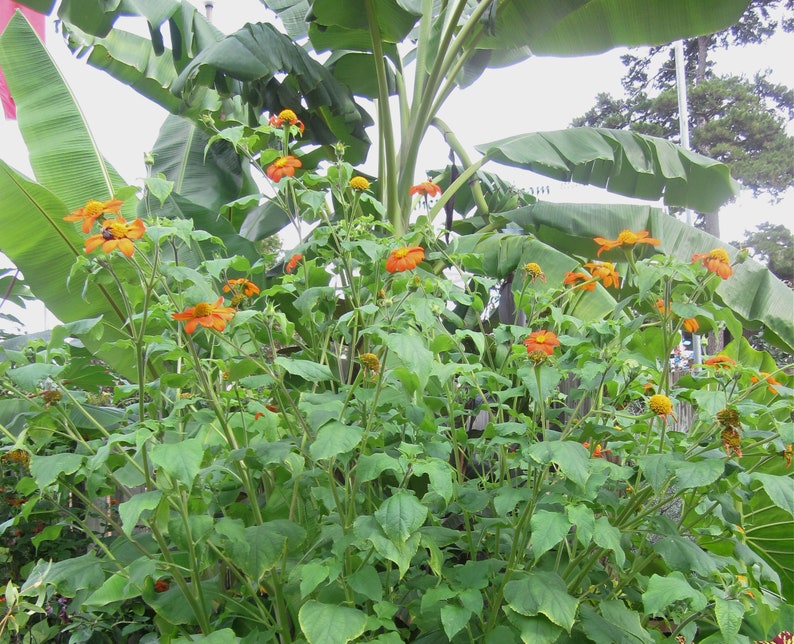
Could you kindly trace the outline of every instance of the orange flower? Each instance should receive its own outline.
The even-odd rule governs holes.
[[[194,306],[186,308],[183,312],[171,314],[173,319],[183,321],[187,321],[184,328],[186,333],[191,334],[195,331],[198,325],[208,328],[213,328],[218,331],[224,331],[226,324],[233,317],[236,312],[234,308],[221,306],[223,299],[221,296],[214,304],[205,302],[201,302]]]
[[[302,162],[294,156],[288,155],[288,156],[279,158],[266,169],[267,176],[273,181],[277,183],[285,176],[289,177],[294,176],[295,169],[302,167]]]
[[[699,324],[696,318],[688,318],[683,320],[683,326],[684,330],[690,333],[696,333],[699,329]]]
[[[418,246],[402,247],[392,251],[386,261],[386,270],[391,273],[400,272],[413,269],[424,260],[425,256],[424,248]]]
[[[594,449],[592,456],[594,458],[606,458],[606,455],[612,451],[608,449],[604,450],[600,444],[597,444]],[[581,444],[585,447],[585,448],[589,450],[590,446],[589,442],[585,442]]]
[[[226,284],[222,287],[223,292],[227,293],[240,290],[248,297],[261,293],[257,285],[245,278],[238,278],[236,279],[229,279]]]
[[[91,236],[85,240],[85,252],[90,253],[101,245],[103,252],[109,253],[118,248],[125,256],[130,257],[134,254],[134,245],[132,240],[142,238],[145,231],[145,226],[141,219],[135,219],[132,223],[128,223],[123,217],[117,215],[116,219],[102,221],[102,232]]]
[[[285,272],[289,274],[296,268],[299,262],[303,259],[303,254],[298,253],[291,256],[287,263],[285,267]]]
[[[551,331],[542,330],[533,332],[522,342],[526,345],[528,354],[534,351],[541,351],[548,355],[552,355],[555,347],[560,346],[560,343],[555,333]]]
[[[575,288],[584,289],[588,291],[594,291],[596,285],[591,275],[579,272],[565,272],[564,277],[563,284],[570,285],[574,285],[581,281],[582,282],[586,282],[575,287]]]
[[[648,231],[633,232],[628,230],[623,230],[618,236],[616,240],[608,240],[602,237],[595,237],[594,240],[600,247],[597,253],[598,257],[603,251],[607,251],[622,246],[633,246],[639,243],[653,245],[655,246],[660,244],[660,240],[649,237]]]
[[[701,254],[694,254],[691,261],[702,261],[702,265],[707,268],[710,272],[718,274],[723,280],[733,275],[733,271],[730,262],[730,258],[727,251],[721,248],[714,248],[709,253]]]
[[[613,286],[618,289],[620,285],[620,279],[619,275],[611,262],[589,262],[584,264],[584,267],[589,270],[593,278],[600,279],[605,287]]]
[[[155,582],[154,587],[155,592],[161,593],[167,591],[170,586],[169,582],[163,580],[159,580]]]
[[[71,212],[70,215],[63,217],[63,220],[73,222],[82,221],[81,229],[85,234],[89,233],[95,222],[102,214],[111,213],[120,216],[120,210],[121,206],[124,202],[120,200],[112,199],[104,202],[93,200],[89,200],[85,206]]]
[[[413,186],[409,190],[409,194],[414,195],[418,194],[427,197],[439,196],[442,191],[439,185],[428,180]]]
[[[719,354],[705,360],[704,364],[708,366],[712,366],[718,369],[721,368],[729,368],[736,365],[736,361],[729,357],[723,354]]]
[[[356,176],[351,178],[349,182],[349,186],[353,189],[359,191],[365,191],[369,189],[370,185],[369,181],[364,177],[360,176]]]
[[[302,121],[298,119],[294,111],[290,109],[284,109],[277,115],[270,115],[269,124],[274,127],[282,127],[285,123],[290,126],[297,125],[301,134],[303,134],[305,127]]]
[[[778,390],[773,386],[781,386],[781,383],[779,382],[767,372],[759,372],[761,376],[765,379],[768,386],[767,389],[773,394],[778,394]],[[759,383],[759,377],[752,375],[750,379],[752,383]]]

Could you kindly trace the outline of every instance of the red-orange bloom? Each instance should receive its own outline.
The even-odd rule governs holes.
[[[285,267],[285,272],[289,274],[296,268],[298,264],[303,258],[302,254],[298,253],[291,256],[287,263]]]
[[[285,123],[291,126],[297,125],[301,134],[303,134],[305,127],[302,121],[298,119],[294,111],[290,109],[284,109],[277,115],[270,115],[269,124],[274,127],[282,127]]]
[[[606,454],[612,453],[609,449],[604,450],[600,444],[596,444],[592,456],[594,458],[606,458]],[[589,442],[583,442],[582,444],[585,448],[589,450],[590,446]]]
[[[542,351],[548,355],[552,355],[555,347],[560,346],[560,343],[555,333],[551,331],[542,330],[533,332],[522,342],[526,345],[528,354],[534,351]]]
[[[283,177],[287,176],[289,177],[294,176],[296,168],[302,167],[302,162],[294,156],[288,155],[289,156],[279,158],[265,169],[267,176],[274,182],[278,183]]]
[[[429,197],[439,196],[442,192],[440,186],[430,181],[425,181],[421,183],[413,186],[409,190],[409,194],[413,196],[417,194]]]
[[[723,279],[727,279],[728,277],[732,276],[733,272],[730,262],[730,258],[727,252],[721,248],[715,248],[708,253],[692,255],[692,262],[701,261],[703,266],[707,268],[710,272],[715,273]]]
[[[170,586],[169,582],[163,580],[159,580],[155,582],[154,587],[155,592],[161,593],[167,591]]]
[[[139,218],[130,223],[118,214],[115,220],[106,220],[102,222],[102,231],[87,238],[84,243],[86,253],[92,252],[101,245],[104,253],[109,253],[118,248],[125,256],[130,257],[134,254],[134,247],[133,240],[142,238],[145,232],[145,225]]]
[[[759,372],[760,374],[765,380],[767,384],[767,388],[770,392],[777,395],[779,390],[775,389],[775,385],[781,386],[781,383],[779,382],[767,372]],[[758,383],[760,379],[756,376],[752,375],[750,379],[752,383]]]
[[[600,279],[604,287],[614,286],[615,288],[619,288],[620,282],[620,277],[614,266],[611,262],[589,262],[584,264],[584,267],[589,270],[593,278]]]
[[[73,211],[67,216],[63,217],[64,220],[72,222],[81,221],[82,223],[81,228],[84,233],[89,233],[97,219],[103,214],[110,213],[120,216],[120,208],[124,202],[120,200],[112,199],[104,202],[93,200],[89,200],[85,206]]]
[[[723,354],[719,354],[705,360],[704,363],[705,365],[714,367],[718,369],[721,368],[728,368],[736,365],[736,361],[729,357]]]
[[[392,251],[386,261],[386,270],[391,273],[400,272],[413,269],[424,260],[425,256],[424,248],[418,246],[402,247]]]
[[[565,272],[564,277],[563,284],[570,285],[575,285],[579,282],[585,282],[574,287],[577,288],[584,289],[588,291],[594,291],[596,285],[591,275],[579,272]]]
[[[208,328],[212,328],[218,331],[224,331],[226,324],[233,317],[236,312],[234,308],[221,306],[223,302],[223,298],[221,297],[213,304],[205,302],[201,302],[194,306],[186,308],[183,312],[177,313],[172,313],[172,318],[176,320],[187,321],[184,328],[186,333],[190,334],[194,332],[199,325]]]
[[[690,333],[696,333],[699,329],[699,324],[696,318],[688,318],[683,320],[683,324],[682,325],[684,330]]]
[[[600,247],[597,252],[598,257],[603,251],[607,251],[622,246],[633,246],[639,243],[653,245],[655,246],[661,244],[660,240],[649,237],[648,231],[633,232],[628,230],[623,230],[618,236],[616,240],[608,240],[602,237],[595,237],[594,240]]]
[[[222,287],[223,292],[228,293],[232,291],[241,291],[248,297],[261,293],[258,286],[246,278],[237,278],[235,279],[229,279],[226,284]]]

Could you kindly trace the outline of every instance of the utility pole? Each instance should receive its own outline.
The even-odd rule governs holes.
[[[212,23],[212,14],[214,6],[214,0],[205,0],[204,4],[205,10],[205,14],[208,22]]]

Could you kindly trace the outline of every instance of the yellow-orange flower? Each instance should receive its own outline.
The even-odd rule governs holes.
[[[296,168],[302,167],[302,162],[294,156],[289,155],[278,159],[266,168],[266,175],[273,181],[277,183],[285,176],[289,177],[294,176]]]
[[[218,331],[224,331],[226,324],[233,317],[236,312],[234,308],[221,306],[223,302],[223,298],[221,297],[213,304],[206,302],[201,302],[194,306],[186,308],[183,312],[177,313],[172,313],[172,318],[176,320],[185,321],[186,323],[184,328],[186,333],[191,334],[195,331],[198,325],[208,328],[212,328]]]
[[[424,260],[425,256],[424,248],[418,246],[402,247],[392,251],[386,261],[386,270],[391,273],[400,272],[413,269]]]
[[[723,354],[719,354],[705,360],[704,363],[705,365],[715,367],[716,369],[723,368],[729,368],[736,365],[736,361],[729,357]]]
[[[442,191],[439,185],[430,181],[425,181],[413,186],[409,190],[409,194],[414,195],[418,194],[427,197],[431,197],[440,195]]]
[[[528,355],[534,351],[541,351],[548,355],[552,355],[555,347],[560,346],[558,338],[554,332],[546,330],[539,330],[531,333],[523,342],[526,346]]]
[[[579,272],[565,272],[564,277],[563,284],[570,285],[575,285],[575,288],[583,289],[589,291],[594,291],[596,285],[591,275]],[[576,285],[578,282],[585,282],[581,284]]]
[[[778,391],[774,385],[781,386],[781,383],[779,382],[767,372],[759,372],[760,374],[765,380],[767,384],[767,388],[770,392],[774,394],[778,394]],[[760,379],[756,376],[752,375],[750,379],[752,383],[758,383]]]
[[[730,258],[727,252],[721,248],[714,248],[709,253],[701,254],[694,254],[691,261],[701,261],[703,266],[707,268],[710,272],[715,273],[723,279],[727,279],[728,277],[732,276],[733,272],[730,262]]]
[[[360,176],[356,176],[351,178],[349,182],[349,186],[353,189],[359,191],[365,191],[369,189],[370,185],[369,181],[364,177]]]
[[[648,405],[652,412],[659,416],[665,417],[672,414],[673,410],[673,405],[671,400],[666,395],[660,394],[656,394],[651,396],[648,402]]]
[[[285,123],[291,126],[293,125],[297,125],[301,134],[303,134],[305,127],[302,121],[298,119],[294,111],[290,109],[284,109],[279,112],[278,116],[272,114],[269,120],[269,124],[274,127],[282,127]]]
[[[623,230],[618,236],[616,240],[608,240],[602,237],[595,237],[594,240],[600,246],[597,252],[598,257],[603,251],[607,251],[622,246],[633,246],[640,243],[653,245],[655,246],[661,244],[660,240],[649,237],[648,231],[633,232],[629,230]]]
[[[376,374],[379,372],[380,366],[380,362],[377,356],[372,353],[368,352],[359,355],[359,360],[364,367],[369,370]]]
[[[699,329],[699,324],[696,318],[688,318],[683,320],[683,326],[682,324],[684,330],[690,333],[697,333]]]
[[[99,217],[104,214],[111,213],[120,216],[120,208],[124,202],[120,200],[113,199],[103,202],[93,200],[89,200],[85,206],[73,211],[67,216],[63,217],[63,220],[73,222],[82,221],[81,229],[85,234],[89,233],[94,224]]]
[[[604,287],[614,286],[615,288],[619,288],[620,282],[620,277],[614,267],[613,263],[609,262],[589,262],[584,264],[584,267],[589,270],[593,278],[601,280]]]
[[[291,256],[287,263],[285,267],[285,272],[289,274],[296,268],[299,262],[303,259],[303,254],[298,253]]]
[[[101,232],[85,239],[85,253],[91,253],[101,245],[104,253],[109,253],[116,249],[120,250],[125,256],[130,257],[134,254],[134,247],[133,240],[142,238],[145,232],[145,225],[139,218],[130,223],[118,214],[116,219],[103,221]]]
[[[245,278],[237,278],[235,279],[229,279],[226,284],[222,287],[223,292],[228,293],[233,291],[236,293],[241,291],[247,298],[260,293],[260,289],[256,284]]]
[[[606,458],[606,454],[608,454],[612,451],[608,449],[604,450],[600,444],[596,444],[592,456],[594,458]],[[589,450],[590,446],[589,442],[583,442],[582,444],[585,448]]]
[[[538,279],[544,282],[546,281],[546,277],[541,268],[539,264],[534,262],[529,262],[523,266],[524,271],[529,275],[533,283]]]

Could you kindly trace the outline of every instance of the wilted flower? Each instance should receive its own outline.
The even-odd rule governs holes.
[[[759,372],[760,376],[764,378],[767,384],[767,389],[773,394],[778,394],[778,391],[774,385],[781,386],[781,383],[779,382],[767,372]],[[754,375],[750,377],[751,383],[758,383],[760,379]]]
[[[683,324],[682,325],[684,330],[690,333],[696,333],[699,329],[699,324],[696,318],[688,318],[683,320]]]
[[[596,445],[593,451],[592,458],[606,458],[606,455],[612,451],[608,449],[604,450],[600,444],[596,444]],[[583,442],[582,444],[586,449],[590,449],[590,442]]]
[[[736,365],[736,361],[729,357],[723,354],[717,354],[717,355],[707,359],[704,362],[705,365],[715,367],[716,369],[723,368],[729,368]]]
[[[729,457],[733,454],[740,458],[743,456],[740,441],[741,436],[737,428],[733,427],[726,427],[721,433],[721,439],[726,453]]]
[[[289,274],[296,268],[299,262],[303,259],[303,255],[299,253],[292,255],[288,261],[285,267],[285,272]]]
[[[574,288],[583,289],[589,291],[594,291],[596,286],[591,275],[579,272],[565,272],[564,277],[563,284],[570,285],[576,285]],[[579,282],[584,282],[581,284],[576,284]]]
[[[531,333],[523,342],[526,346],[528,355],[535,351],[540,351],[544,353],[548,356],[552,355],[556,346],[561,346],[557,336],[554,332],[545,330],[539,330]]]
[[[81,228],[84,233],[89,233],[95,222],[102,214],[111,213],[120,216],[120,209],[124,202],[120,200],[112,199],[104,202],[93,200],[89,200],[85,206],[73,211],[67,216],[63,217],[64,220],[72,222],[81,221],[82,223]]]
[[[221,306],[223,299],[221,296],[214,304],[202,302],[179,313],[172,313],[172,318],[176,320],[186,321],[185,328],[186,333],[191,334],[195,331],[198,325],[207,328],[212,328],[218,331],[224,331],[226,324],[233,317],[236,312],[234,308]]]
[[[544,282],[546,281],[546,277],[541,268],[540,265],[534,262],[529,262],[523,266],[524,271],[529,275],[533,283],[538,279]]]
[[[30,464],[30,455],[27,451],[20,449],[12,449],[4,454],[0,460],[5,461],[11,461],[19,463],[26,467]]]
[[[261,292],[258,286],[246,278],[236,278],[234,279],[229,279],[226,284],[222,287],[223,292],[228,293],[234,291],[235,293],[242,292],[246,297],[250,297]]]
[[[356,176],[351,178],[349,182],[349,186],[353,189],[359,191],[365,191],[369,189],[370,185],[369,181],[364,177],[360,176]]]
[[[266,174],[272,181],[278,183],[284,176],[289,177],[294,176],[296,168],[302,167],[302,162],[294,156],[289,155],[278,159],[266,168]]]
[[[386,261],[386,270],[391,273],[400,272],[413,269],[424,260],[425,256],[424,249],[418,246],[402,247],[392,251]]]
[[[702,261],[702,265],[707,268],[710,272],[718,274],[722,279],[726,279],[733,274],[729,256],[726,250],[719,248],[714,248],[709,253],[701,254],[694,254],[691,261]]]
[[[716,417],[721,426],[726,427],[740,427],[740,418],[737,410],[733,408],[728,407],[717,412]]]
[[[600,246],[597,252],[598,257],[603,251],[607,251],[622,246],[633,246],[640,243],[653,245],[655,246],[661,244],[660,240],[649,237],[648,231],[633,232],[629,230],[623,230],[618,236],[616,240],[608,240],[602,237],[595,237],[594,240]]]
[[[359,355],[359,360],[362,365],[367,369],[371,371],[376,375],[379,371],[380,367],[380,363],[378,357],[372,353],[368,352]]]
[[[279,112],[278,116],[272,114],[269,120],[269,124],[274,127],[282,127],[286,124],[291,126],[293,125],[297,125],[301,134],[303,134],[305,127],[302,121],[298,119],[294,111],[290,109],[284,109]]]

